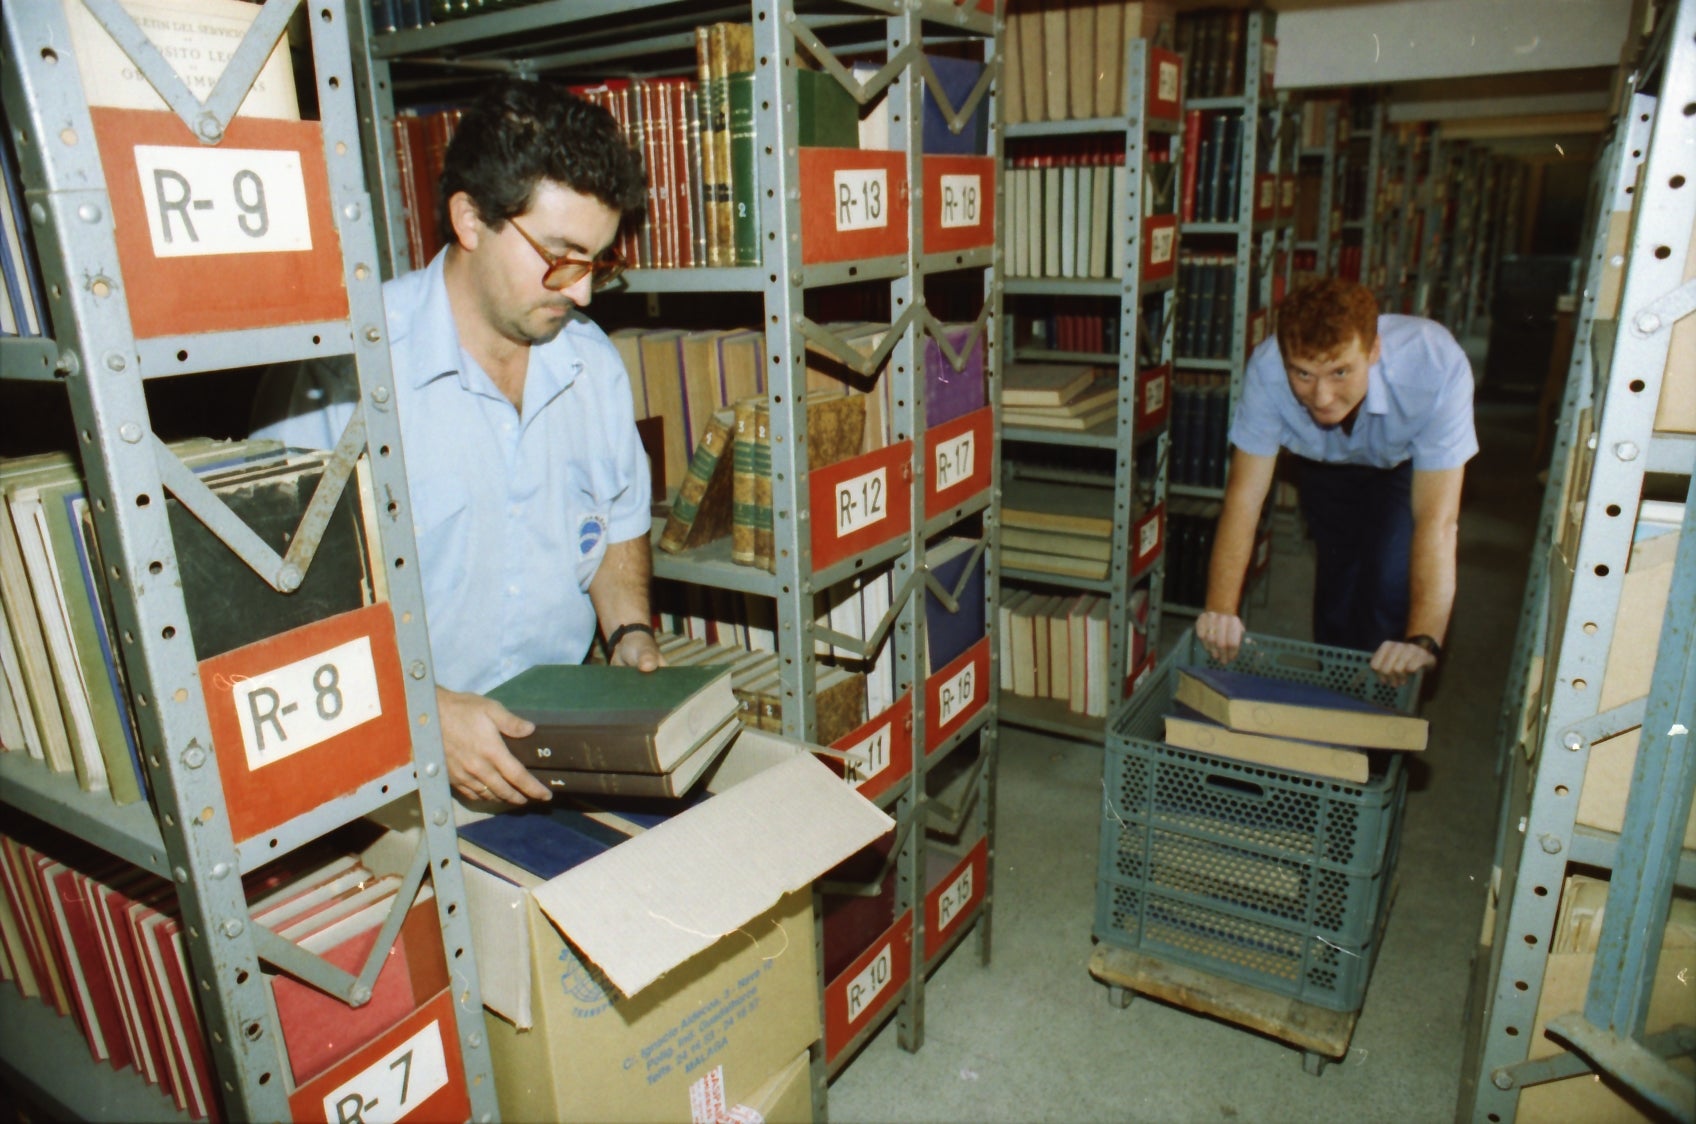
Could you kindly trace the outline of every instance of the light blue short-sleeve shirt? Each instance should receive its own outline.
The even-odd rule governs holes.
[[[1379,316],[1380,360],[1369,369],[1367,392],[1351,433],[1317,424],[1291,391],[1276,338],[1268,338],[1255,349],[1246,368],[1242,398],[1230,432],[1230,443],[1250,455],[1275,456],[1281,447],[1313,461],[1391,468],[1411,459],[1415,471],[1437,471],[1463,466],[1478,450],[1473,417],[1473,379],[1469,361],[1451,334],[1442,325],[1424,318],[1389,314]]]
[[[587,590],[610,544],[646,535],[650,526],[648,465],[636,433],[628,375],[614,347],[599,328],[578,315],[549,343],[531,348],[522,412],[514,407],[459,344],[443,280],[443,254],[426,268],[386,283],[383,293],[426,615],[438,683],[450,689],[482,693],[536,663],[580,662],[596,634],[596,618]],[[289,387],[265,387],[261,396],[287,395],[286,402],[256,434],[303,447],[332,448],[352,413],[356,387],[345,365],[308,364]]]

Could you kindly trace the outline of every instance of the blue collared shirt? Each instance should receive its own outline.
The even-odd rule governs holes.
[[[1380,360],[1369,368],[1367,392],[1351,433],[1319,426],[1290,390],[1284,363],[1275,338],[1269,337],[1256,348],[1245,371],[1242,397],[1229,434],[1232,445],[1251,455],[1274,456],[1281,447],[1310,460],[1390,468],[1410,459],[1416,471],[1437,471],[1463,466],[1478,450],[1473,418],[1473,377],[1467,357],[1446,328],[1425,318],[1386,314],[1377,319],[1382,348]]]
[[[587,590],[610,544],[644,536],[650,528],[648,465],[634,427],[632,395],[626,370],[604,332],[579,315],[554,340],[531,349],[521,411],[514,408],[483,370],[461,349],[443,281],[443,254],[426,268],[387,282],[383,293],[426,615],[438,684],[451,689],[482,693],[536,663],[579,662],[595,636],[596,620]],[[312,363],[287,387],[266,388],[287,395],[280,416],[254,433],[305,448],[332,448],[352,413],[356,388],[345,364]]]

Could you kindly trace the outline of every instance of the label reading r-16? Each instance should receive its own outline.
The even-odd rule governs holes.
[[[975,698],[975,663],[968,662],[958,673],[940,686],[938,696],[938,728],[945,727],[972,705]]]

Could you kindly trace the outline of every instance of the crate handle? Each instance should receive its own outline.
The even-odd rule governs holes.
[[[1235,794],[1261,800],[1266,799],[1266,791],[1262,785],[1227,775],[1214,773],[1207,776],[1204,783],[1213,787],[1225,789]]]

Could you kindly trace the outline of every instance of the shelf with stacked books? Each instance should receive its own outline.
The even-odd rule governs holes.
[[[81,447],[0,463],[0,585],[5,586],[3,759],[9,966],[24,998],[47,1004],[91,1053],[86,1069],[68,1051],[51,1066],[30,1064],[12,1016],[0,1050],[46,1099],[95,1118],[136,1118],[150,1103],[107,1094],[87,1069],[135,1070],[186,1117],[332,1117],[338,1095],[382,1096],[397,1109],[460,1118],[494,1113],[493,1086],[453,831],[410,523],[383,517],[372,496],[406,493],[393,411],[358,409],[335,454],[303,454],[256,441],[161,440],[150,407],[147,380],[310,356],[353,355],[363,401],[388,402],[393,382],[381,341],[382,308],[349,72],[348,11],[339,0],[319,5],[296,61],[279,42],[297,4],[177,0],[162,7],[29,1],[5,8],[6,118],[22,164],[6,181],[31,199],[28,229],[41,249],[26,261],[47,297],[31,316],[54,327],[55,357]],[[360,868],[370,892],[309,930],[280,929],[263,908],[296,906],[316,873],[378,859],[344,829],[379,808],[405,808],[423,827],[407,840],[385,836],[389,864]],[[430,1058],[428,1078],[401,1092],[380,1084],[380,1066],[404,1051]],[[312,118],[297,99],[294,64],[321,78]],[[33,934],[20,945],[12,919]]]
[[[1291,278],[1298,207],[1297,174],[1299,107],[1272,92],[1272,69],[1276,55],[1272,12],[1216,11],[1185,15],[1179,19],[1179,40],[1199,62],[1192,68],[1193,94],[1185,111],[1185,186],[1179,208],[1185,245],[1176,266],[1179,300],[1174,335],[1168,486],[1168,557],[1163,609],[1193,615],[1202,602],[1213,530],[1223,497],[1229,463],[1228,433],[1249,356],[1272,329],[1272,314]]]
[[[1146,636],[1157,627],[1166,536],[1165,463],[1173,389],[1171,360],[1177,291],[1178,209],[1188,152],[1181,128],[1184,68],[1170,47],[1172,32],[1148,7],[1099,4],[1051,10],[1015,8],[1009,18],[1009,63],[1023,50],[1021,82],[1008,81],[1006,222],[1002,228],[1008,345],[1015,361],[1003,374],[1001,398],[1003,449],[999,685],[1002,720],[1095,742],[1108,709],[1126,694],[1146,655]]]
[[[1690,325],[1671,325],[1656,315],[1693,276],[1696,203],[1686,192],[1696,128],[1687,103],[1696,79],[1696,12],[1687,5],[1666,9],[1653,35],[1627,43],[1627,56],[1639,60],[1619,76],[1626,91],[1601,158],[1586,233],[1575,338],[1503,703],[1497,753],[1503,779],[1494,870],[1475,956],[1457,1119],[1479,1122],[1654,1115],[1685,1119],[1692,1111],[1690,1076],[1670,1040],[1689,1030],[1682,983],[1696,967],[1687,934],[1693,923],[1688,891],[1696,882],[1696,822],[1692,822],[1693,771],[1685,727],[1695,701],[1686,606],[1696,594],[1696,467],[1687,459],[1658,479],[1641,452],[1664,440],[1696,434],[1696,401],[1678,372]]]
[[[999,189],[994,5],[914,4],[892,19],[887,4],[844,2],[810,6],[760,0],[739,9],[679,4],[663,13],[543,4],[378,35],[363,63],[393,271],[421,264],[434,251],[417,217],[433,209],[424,175],[453,115],[421,100],[444,90],[432,51],[518,59],[528,75],[565,82],[612,113],[652,169],[644,220],[619,247],[635,265],[589,309],[622,355],[653,472],[655,622],[677,639],[676,659],[730,662],[740,695],[759,700],[759,727],[827,747],[823,760],[901,824],[874,870],[843,871],[827,883],[889,878],[869,921],[853,907],[860,894],[821,897],[820,963],[825,1025],[812,1080],[820,1110],[826,1083],[888,1019],[899,1018],[903,1046],[918,1049],[923,1035],[925,776],[968,754],[982,763],[973,829],[989,848],[995,731],[987,599],[994,587],[998,424],[988,389],[996,381],[1000,303],[993,272]],[[987,870],[975,902],[949,920],[988,939]],[[977,639],[941,660],[939,628],[955,634],[975,599]],[[937,572],[964,545],[976,580],[964,590]]]

